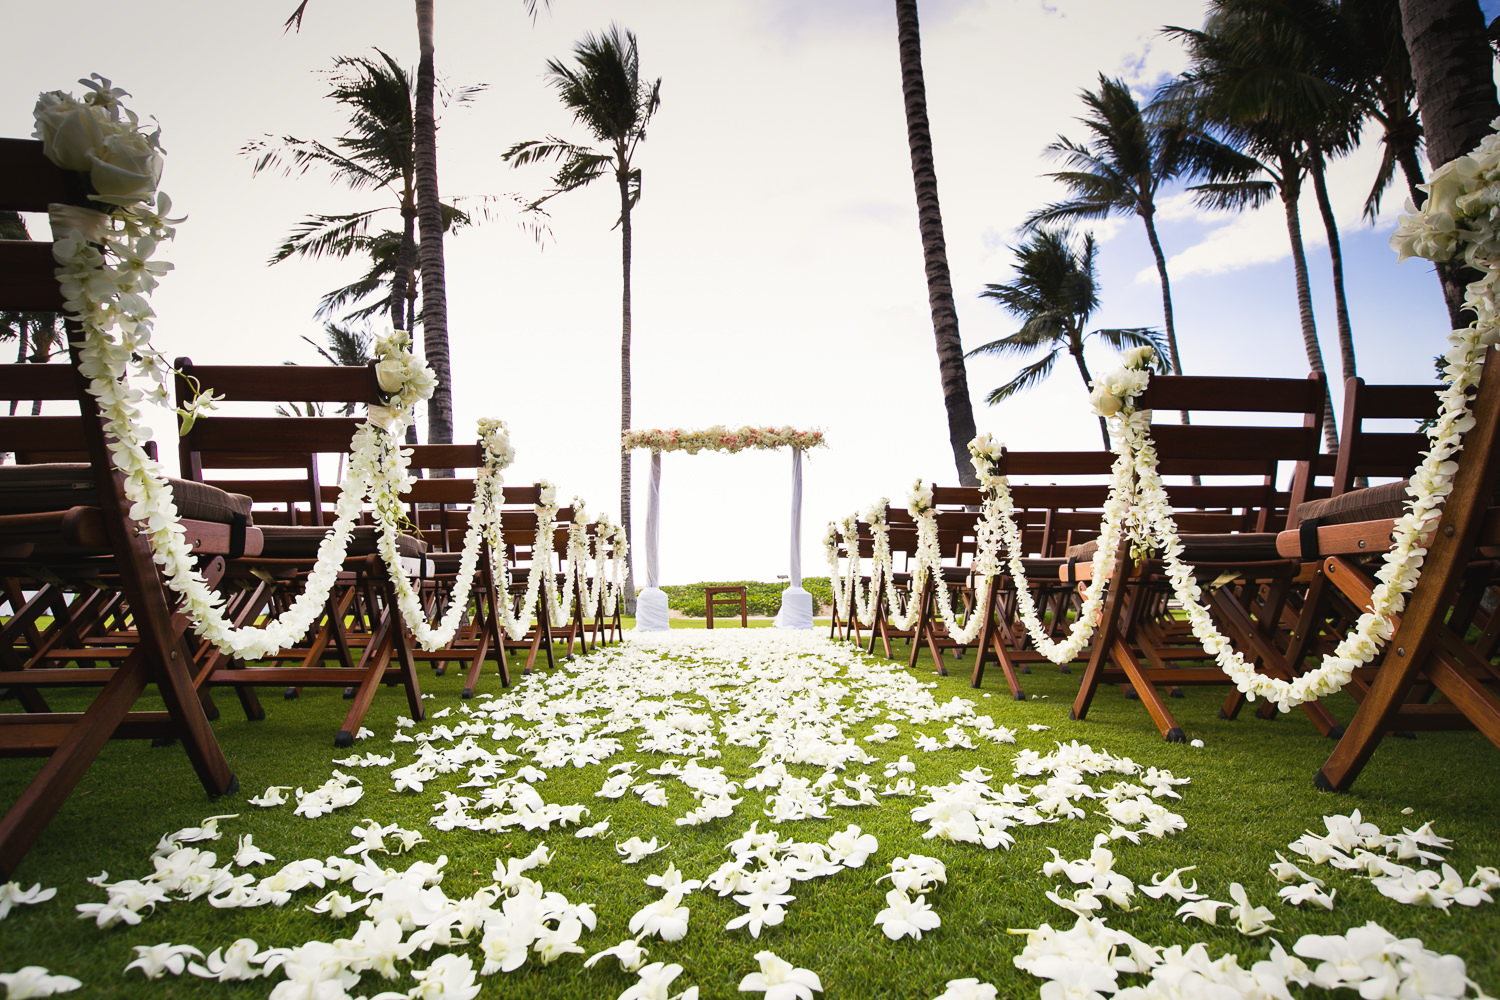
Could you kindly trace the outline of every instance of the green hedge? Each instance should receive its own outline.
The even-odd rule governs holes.
[[[710,586],[745,586],[747,591],[747,606],[749,615],[773,616],[779,611],[783,584],[754,581],[725,581],[661,587],[668,596],[670,608],[690,617],[706,618],[704,587]],[[826,613],[832,604],[830,578],[817,577],[803,579],[803,586],[813,597],[815,603],[814,614]],[[720,605],[719,618],[727,614],[727,607]]]

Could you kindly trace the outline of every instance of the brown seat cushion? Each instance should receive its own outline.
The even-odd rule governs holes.
[[[1066,551],[1066,557],[1077,562],[1088,562],[1093,560],[1099,544],[1096,539],[1076,545],[1069,546]]]
[[[452,574],[458,571],[462,556],[462,552],[435,552],[429,551],[426,556],[428,565],[437,573],[444,574]]]
[[[314,559],[323,539],[330,529],[320,526],[261,525],[264,536],[264,548],[261,555],[267,558]],[[370,555],[376,552],[376,527],[367,525],[355,527],[348,552],[352,556]],[[413,536],[401,533],[398,537],[398,552],[404,558],[420,558],[426,551],[426,544]]]
[[[1275,533],[1227,533],[1223,534],[1184,534],[1180,536],[1184,545],[1183,560],[1189,563],[1243,563],[1279,560]],[[1068,548],[1068,557],[1080,562],[1093,560],[1097,551],[1097,539]]]
[[[9,514],[63,510],[75,506],[95,506],[98,502],[96,473],[88,463],[49,463],[45,464],[0,466],[0,513]],[[249,497],[224,491],[208,484],[173,478],[168,479],[181,518],[218,523],[231,523],[236,516],[250,519],[252,501]]]
[[[1316,521],[1321,524],[1342,524],[1401,517],[1405,510],[1407,481],[1400,481],[1351,491],[1335,497],[1305,502],[1298,507],[1297,515],[1300,522]]]

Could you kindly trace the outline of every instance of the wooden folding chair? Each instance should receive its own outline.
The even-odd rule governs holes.
[[[1157,411],[1230,412],[1239,424],[1154,422],[1152,428],[1162,476],[1199,477],[1203,482],[1167,486],[1185,548],[1182,559],[1194,566],[1208,606],[1220,630],[1268,675],[1290,680],[1292,671],[1279,644],[1283,605],[1301,570],[1301,561],[1284,559],[1276,550],[1276,532],[1304,499],[1316,451],[1326,390],[1321,374],[1303,380],[1155,376],[1136,407]],[[1219,666],[1181,667],[1175,663],[1210,659],[1171,608],[1169,587],[1158,559],[1133,560],[1129,535],[1123,532],[1089,661],[1070,717],[1083,720],[1100,682],[1129,684],[1169,743],[1186,739],[1156,688],[1228,683]],[[1302,707],[1323,734],[1334,733],[1338,724],[1322,705],[1310,702]],[[1276,425],[1274,414],[1298,420],[1299,426]],[[1292,492],[1280,491],[1278,482],[1291,472]],[[1229,718],[1236,703],[1232,696],[1221,711]],[[1191,527],[1209,527],[1210,531],[1193,533]]]
[[[86,679],[98,689],[84,712],[0,712],[0,756],[42,756],[48,760],[0,820],[0,882],[10,876],[110,738],[120,737],[179,742],[205,790],[214,797],[236,791],[239,785],[213,734],[189,674],[188,620],[175,613],[154,563],[148,541],[130,518],[121,475],[113,469],[96,404],[77,369],[79,326],[68,321],[71,366],[66,367],[80,415],[56,424],[57,437],[12,437],[7,450],[47,451],[67,439],[62,451],[86,451],[91,466],[85,487],[73,491],[74,504],[45,503],[41,511],[0,514],[0,537],[7,568],[0,574],[17,581],[91,570],[120,594],[128,607],[133,641],[114,666]],[[46,160],[39,141],[0,139],[0,211],[45,212],[50,203],[79,203],[77,182]],[[49,241],[0,241],[0,309],[59,312],[63,308]],[[222,570],[218,552],[229,552],[231,526],[204,522],[188,526],[207,562],[203,571],[211,579]],[[28,372],[5,375],[2,387],[21,400],[61,395],[39,365],[27,365]],[[0,688],[34,688],[52,681],[69,685],[84,682],[74,668],[56,669],[48,678],[8,663],[0,673]],[[154,684],[164,703],[164,711],[135,711],[134,704]]]
[[[911,630],[913,634],[908,662],[908,669],[915,668],[920,650],[925,647],[931,655],[937,675],[947,676],[944,650],[953,651],[957,657],[967,648],[952,636],[938,609],[938,587],[948,588],[950,604],[955,595],[963,602],[963,618],[973,614],[974,586],[971,575],[976,533],[979,514],[961,509],[940,509],[945,505],[950,506],[948,488],[933,486],[939,552],[943,558],[936,573],[928,572],[919,592],[910,596],[916,607],[917,619]],[[961,499],[956,502],[961,505],[967,501]]]
[[[237,619],[251,624],[273,614],[298,594],[326,533],[317,457],[346,455],[360,420],[352,417],[283,416],[259,417],[212,414],[201,415],[182,438],[179,453],[184,478],[203,481],[252,497],[259,505],[285,503],[288,524],[266,524],[272,513],[264,508],[255,514],[266,540],[262,555],[231,562],[232,577],[242,586],[230,607]],[[400,622],[386,566],[376,550],[376,527],[368,525],[356,528],[339,580],[318,621],[301,643],[266,657],[269,667],[235,663],[216,650],[207,648],[197,669],[206,684],[235,686],[330,687],[347,689],[352,701],[334,745],[350,746],[379,687],[389,684],[404,688],[413,720],[425,717],[409,634]],[[384,400],[372,366],[202,366],[180,357],[177,361],[179,398],[194,384],[222,395],[226,404],[282,401],[374,404]],[[399,539],[401,556],[418,568],[426,546],[407,534]],[[271,477],[245,477],[249,469]]]
[[[445,614],[458,581],[462,547],[469,527],[468,508],[475,494],[475,477],[418,478],[405,495],[416,536],[428,546],[419,561],[424,611],[432,620]],[[510,679],[498,602],[509,599],[500,595],[492,570],[488,540],[482,542],[469,597],[469,608],[453,639],[441,650],[414,649],[414,658],[435,663],[440,676],[447,661],[466,664],[467,672],[461,698],[472,698],[486,659],[495,659],[503,688],[509,686]],[[416,472],[432,469],[479,469],[484,462],[481,445],[411,445],[409,467]]]
[[[1476,426],[1466,435],[1458,469],[1439,524],[1429,539],[1422,572],[1374,666],[1357,672],[1347,689],[1360,703],[1329,759],[1315,775],[1315,785],[1322,790],[1347,791],[1386,735],[1393,732],[1475,728],[1500,747],[1500,668],[1496,664],[1500,614],[1482,612],[1482,599],[1500,578],[1500,510],[1493,499],[1500,474],[1497,433],[1500,422],[1500,376],[1487,365],[1472,405]],[[1313,508],[1301,526],[1278,537],[1283,552],[1317,556],[1324,594],[1309,596],[1309,604],[1336,591],[1358,612],[1366,611],[1375,585],[1371,555],[1386,551],[1395,519],[1403,512],[1405,497],[1399,482],[1354,491],[1345,489],[1361,469],[1370,475],[1409,474],[1415,466],[1416,435],[1364,431],[1363,418],[1429,416],[1435,409],[1432,387],[1419,387],[1380,387],[1348,384],[1345,408],[1354,407],[1354,446],[1346,468],[1335,474],[1335,497]]]
[[[906,607],[910,605],[909,587],[912,573],[905,569],[896,569],[897,564],[907,567],[917,552],[917,527],[908,510],[886,506],[887,535],[892,559],[891,582],[896,599]],[[881,642],[887,659],[894,659],[891,643],[892,639],[905,639],[910,644],[915,633],[913,628],[898,629],[890,619],[885,580],[876,581],[872,573],[871,586],[876,588],[870,637],[867,652],[873,655],[877,639]],[[896,613],[903,613],[899,607]]]
[[[1066,548],[1097,528],[1108,493],[1108,477],[1113,456],[1106,452],[1016,452],[1004,449],[998,471],[1010,479],[1010,493],[1023,546],[1021,555],[1030,595],[1053,640],[1067,628],[1068,615],[1078,602],[1076,586]],[[1001,668],[1014,699],[1025,698],[1017,675],[1029,673],[1031,663],[1051,662],[1040,653],[1019,614],[1017,582],[1009,570],[1008,553],[1003,552],[1000,573],[978,613],[983,616],[971,682],[974,688],[981,687],[984,669],[992,657]],[[982,503],[978,489],[953,502]],[[1068,672],[1068,664],[1060,664],[1059,671]]]

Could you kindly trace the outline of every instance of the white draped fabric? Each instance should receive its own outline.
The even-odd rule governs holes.
[[[636,613],[636,629],[642,631],[657,631],[666,630],[670,627],[667,595],[659,588],[659,543],[661,456],[660,451],[652,451],[651,459],[645,539],[647,587],[637,596]]]
[[[647,588],[656,589],[659,585],[659,529],[660,513],[659,509],[661,468],[661,451],[652,451],[651,457],[646,528],[645,532]]]
[[[800,562],[801,546],[802,465],[802,449],[792,448],[792,492],[790,538],[790,587],[783,591],[781,605],[774,623],[777,628],[794,629],[809,629],[813,628],[812,600],[811,595],[801,587],[802,577]]]

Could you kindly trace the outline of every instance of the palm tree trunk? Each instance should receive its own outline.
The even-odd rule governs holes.
[[[967,448],[976,431],[948,265],[925,100],[925,85],[922,71],[917,0],[896,0],[899,51],[907,128],[931,311],[939,363],[940,379],[947,416],[950,442],[961,485],[978,486]]]
[[[1162,292],[1164,324],[1169,350],[1169,359],[1172,375],[1182,375],[1182,369],[1178,344],[1176,336],[1168,273],[1165,258],[1154,224],[1154,212],[1148,211],[1141,214],[1153,253],[1159,276]]]
[[[18,342],[18,351],[16,363],[20,364],[26,362],[26,353],[29,341],[28,332],[28,320],[24,317],[18,317],[15,326]],[[10,415],[14,416],[17,411],[19,400],[13,398],[10,402]]]
[[[1471,150],[1491,132],[1490,123],[1500,112],[1493,76],[1494,60],[1488,44],[1483,13],[1473,0],[1400,0],[1402,30],[1411,61],[1412,73],[1429,162],[1438,167]],[[1465,324],[1461,309],[1465,285],[1479,276],[1458,264],[1438,264],[1438,271],[1455,328]]]
[[[631,313],[631,264],[632,242],[631,214],[629,194],[629,175],[623,160],[617,173],[621,202],[622,267],[621,407],[621,438],[632,426],[631,359],[632,320]],[[622,449],[620,461],[620,517],[628,546],[632,539],[631,480],[631,453]],[[624,615],[634,615],[636,592],[632,560],[627,562],[626,570],[627,576],[624,600]]]
[[[1172,374],[1181,376],[1182,372],[1179,350],[1176,336],[1168,273],[1165,259],[1154,224],[1154,208],[1140,214],[1145,225],[1157,268],[1162,289],[1164,323],[1169,351],[1169,362]],[[1179,411],[1180,422],[1185,426],[1191,423],[1189,411]],[[1196,486],[1199,481],[1199,477],[1194,476],[1193,481]],[[1108,443],[1106,434],[1106,449]]]
[[[1352,332],[1345,293],[1341,248],[1337,225],[1326,188],[1325,161],[1320,152],[1315,152],[1312,167],[1314,189],[1328,240],[1335,300],[1342,374],[1344,381],[1357,374]]]
[[[438,383],[428,404],[428,442],[436,445],[452,443],[451,369],[448,339],[442,220],[436,163],[435,82],[433,31],[434,0],[415,0],[419,42],[419,59],[414,114],[414,160],[417,194],[424,352]],[[434,470],[434,476],[442,475],[442,470]]]
[[[1396,152],[1397,160],[1407,181],[1409,194],[1413,204],[1419,206],[1424,202],[1426,197],[1425,193],[1419,190],[1418,186],[1425,183],[1422,167],[1416,152],[1416,147],[1412,145],[1404,145]]]
[[[416,210],[409,200],[403,200],[402,211],[404,227],[403,238],[392,277],[390,308],[391,321],[394,328],[411,331],[405,320],[407,309],[407,298],[413,260],[416,251],[415,238]]]
[[[1069,338],[1074,341],[1069,347],[1069,351],[1074,359],[1084,384],[1086,392],[1092,390],[1092,378],[1084,360],[1081,339],[1076,336]],[[1110,443],[1106,420],[1102,415],[1098,419],[1104,448],[1107,452],[1110,448]]]
[[[1296,281],[1300,321],[1307,358],[1312,371],[1326,375],[1312,309],[1307,267],[1300,227],[1300,219],[1297,205],[1300,192],[1300,167],[1291,152],[1284,152],[1280,157],[1280,189],[1290,241]],[[1330,398],[1326,401],[1323,424],[1325,449],[1331,454],[1338,451],[1338,436]]]

